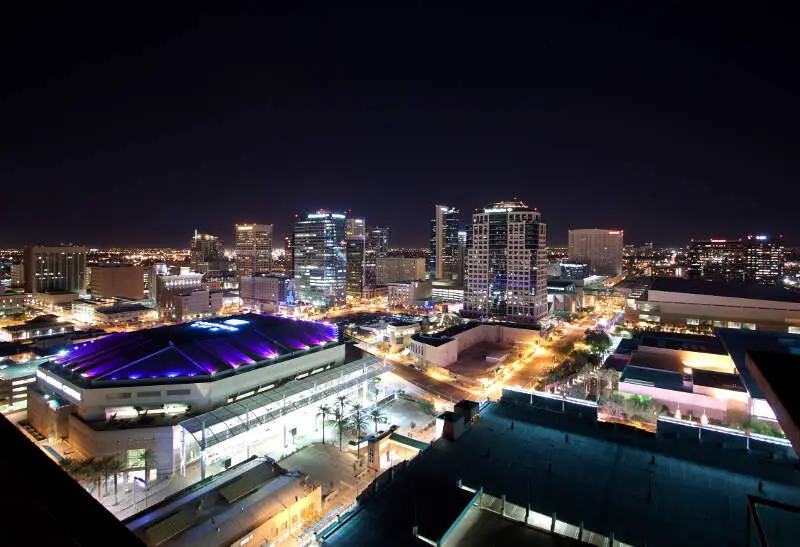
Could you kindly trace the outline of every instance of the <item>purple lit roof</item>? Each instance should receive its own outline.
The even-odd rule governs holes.
[[[338,341],[336,326],[321,323],[298,321],[275,317],[248,314],[239,316],[200,321],[174,326],[114,334],[87,344],[76,345],[65,355],[57,359],[53,369],[80,376],[86,380],[120,381],[203,376],[227,371]]]

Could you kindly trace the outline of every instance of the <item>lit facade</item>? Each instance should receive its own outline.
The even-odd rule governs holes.
[[[521,202],[499,202],[474,214],[467,246],[467,263],[463,314],[480,317],[500,317],[523,321],[536,321],[547,314],[547,273],[546,226],[542,221],[540,213]]]
[[[744,242],[744,267],[745,281],[770,286],[780,285],[783,278],[785,258],[786,254],[782,238],[771,238],[765,235],[749,235]]]
[[[594,275],[616,276],[621,275],[623,264],[623,230],[597,229],[577,229],[569,230],[568,249],[568,255],[571,262],[584,263],[589,266],[589,272]]]
[[[235,243],[237,276],[248,276],[256,273],[267,272],[271,271],[272,256],[272,242],[273,226],[265,224],[236,224],[236,239]]]
[[[89,290],[93,298],[124,298],[136,300],[144,299],[144,272],[140,267],[129,264],[103,264],[90,266],[87,270],[89,271]]]
[[[459,243],[459,232],[460,214],[458,210],[444,205],[435,205],[435,216],[431,221],[430,251],[429,270],[432,277],[445,280],[459,280],[459,273],[457,265]]]
[[[782,238],[772,238],[766,235],[749,235],[743,239],[713,239],[698,241],[691,240],[687,247],[686,274],[688,278],[700,278],[711,281],[742,282],[771,286],[780,285],[782,280],[786,253]]]
[[[198,233],[196,229],[194,235],[190,242],[190,261],[192,270],[202,273],[207,273],[210,271],[222,271],[228,269],[228,261],[225,256],[222,240],[217,236]]]
[[[250,310],[265,313],[275,313],[280,305],[286,302],[290,278],[281,275],[267,274],[256,274],[258,275],[240,277],[239,291],[242,306]]]
[[[346,215],[324,211],[318,211],[296,221],[294,229],[294,268],[300,301],[320,306],[340,305],[345,302],[347,274],[345,240]]]
[[[395,282],[414,280],[418,280],[425,277],[425,260],[421,258],[389,257],[377,258],[377,285],[385,285]]]
[[[86,288],[86,260],[87,250],[85,246],[25,246],[23,253],[23,259],[26,291],[42,293],[52,291],[83,292]]]

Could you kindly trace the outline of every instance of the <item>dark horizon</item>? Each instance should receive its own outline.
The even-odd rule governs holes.
[[[43,241],[78,241],[93,247],[186,247],[194,230],[219,235],[230,246],[236,222],[274,223],[278,248],[295,214],[322,208],[351,211],[371,225],[390,225],[392,247],[425,247],[435,203],[459,207],[465,224],[473,209],[516,196],[542,212],[551,246],[566,245],[568,228],[613,228],[625,230],[626,241],[671,246],[710,236],[736,238],[752,233],[783,234],[787,245],[800,241],[795,209],[800,197],[798,146],[798,76],[793,64],[791,17],[726,7],[724,14],[699,7],[683,12],[671,6],[621,9],[594,6],[574,14],[547,12],[523,17],[462,10],[324,11],[316,15],[259,12],[234,14],[160,11],[124,17],[70,8],[44,15],[9,12],[3,20],[5,83],[0,95],[6,137],[0,159],[4,229],[0,231],[0,249]]]

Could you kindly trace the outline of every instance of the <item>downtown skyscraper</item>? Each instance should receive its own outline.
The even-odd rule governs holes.
[[[345,240],[346,234],[346,215],[321,210],[296,220],[294,228],[294,257],[293,264],[299,299],[303,302],[310,303],[318,307],[325,307],[345,303],[347,272]]]
[[[430,252],[429,270],[431,277],[448,281],[461,281],[458,265],[459,233],[460,215],[459,210],[443,205],[435,205],[435,216],[431,221]]]
[[[253,275],[257,273],[269,272],[271,268],[271,259],[273,226],[265,224],[237,224],[235,242],[237,275],[240,277]]]
[[[547,314],[547,274],[546,225],[542,221],[540,212],[519,201],[496,203],[473,215],[471,228],[468,233],[463,315],[475,317],[492,318],[531,322],[538,320]]]

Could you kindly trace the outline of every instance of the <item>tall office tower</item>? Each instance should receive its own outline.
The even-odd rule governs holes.
[[[782,237],[772,238],[766,235],[748,235],[744,242],[744,273],[745,281],[767,286],[774,286],[782,283],[786,253]]]
[[[284,275],[291,279],[294,277],[294,268],[293,264],[294,256],[294,234],[292,233],[286,235],[284,239],[285,244],[284,257]]]
[[[480,212],[473,214],[471,229],[468,234],[466,277],[463,314],[476,317],[499,317],[519,321],[535,321],[547,314],[547,276],[546,225],[542,222],[540,213],[520,201],[496,203]]]
[[[623,258],[623,230],[596,229],[578,229],[569,231],[568,248],[568,256],[571,262],[588,264],[590,272],[595,275],[616,276],[622,274]]]
[[[435,216],[431,221],[430,256],[430,273],[432,277],[444,280],[457,280],[458,276],[456,264],[456,257],[459,240],[459,230],[460,214],[458,210],[442,205],[436,205]]]
[[[722,239],[711,239],[699,241],[691,240],[687,247],[685,270],[688,278],[699,278],[712,281],[739,282],[744,281],[744,246],[742,240]]]
[[[85,246],[45,246],[31,245],[25,247],[23,253],[23,259],[26,291],[31,292],[65,291],[76,292],[84,291],[86,287],[86,260],[87,250]]]
[[[388,227],[374,227],[367,230],[367,247],[373,250],[376,258],[387,257],[389,250],[389,238],[390,232]]]
[[[346,261],[347,275],[346,294],[351,297],[358,298],[370,298],[375,285],[375,253],[369,246],[368,241],[366,237],[350,237],[346,239]]]
[[[320,210],[296,221],[294,228],[294,272],[297,283],[298,296],[301,301],[324,307],[344,303],[346,291],[346,265],[345,240],[346,218],[344,214],[332,213],[328,211]]]
[[[346,218],[345,238],[364,237],[366,234],[366,226],[364,218]]]
[[[273,226],[262,224],[237,224],[235,245],[236,251],[237,276],[250,276],[256,273],[269,272],[271,267],[272,236]]]
[[[221,240],[218,236],[207,234],[200,234],[196,229],[194,235],[190,243],[190,262],[192,270],[204,274],[210,271],[224,271],[228,269],[228,262],[224,254],[223,244]]]

